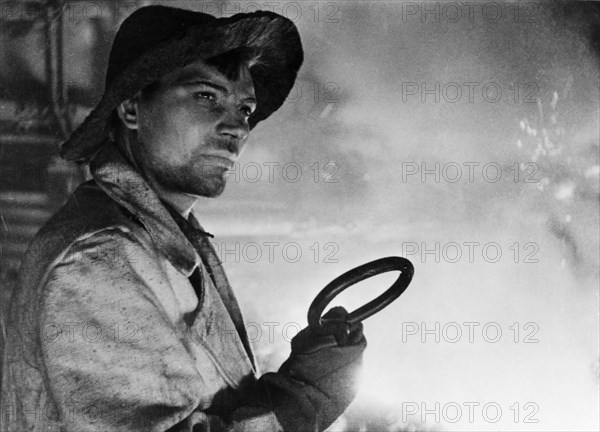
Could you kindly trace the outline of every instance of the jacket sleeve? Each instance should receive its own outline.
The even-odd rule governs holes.
[[[206,415],[197,409],[207,403],[203,379],[179,332],[158,300],[157,291],[164,290],[167,282],[155,269],[157,260],[132,234],[116,229],[102,231],[73,244],[64,256],[51,269],[45,278],[40,318],[41,322],[40,342],[48,388],[56,405],[65,431],[72,432],[112,432],[121,431],[138,432],[191,431],[194,423],[209,423]],[[228,426],[231,431],[279,431],[281,427],[272,413],[262,412]]]

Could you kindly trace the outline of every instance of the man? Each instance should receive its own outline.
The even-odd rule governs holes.
[[[220,19],[205,14],[161,6],[149,6],[132,13],[117,33],[110,56],[104,96],[96,108],[63,146],[60,154],[68,160],[89,163],[92,180],[82,183],[62,209],[42,228],[30,246],[21,270],[21,284],[11,304],[2,375],[2,431],[217,431],[322,430],[328,427],[354,398],[356,373],[366,344],[361,327],[348,328],[342,307],[330,311],[322,329],[306,328],[292,340],[292,353],[277,373],[258,374],[238,304],[206,233],[194,217],[193,208],[199,197],[219,197],[225,185],[227,171],[242,152],[251,128],[278,109],[291,89],[302,61],[300,38],[292,22],[274,13],[259,12]]]

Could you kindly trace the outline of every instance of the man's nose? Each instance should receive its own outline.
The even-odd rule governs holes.
[[[217,128],[217,133],[221,136],[237,141],[243,141],[249,135],[249,125],[246,116],[237,107],[226,110]]]

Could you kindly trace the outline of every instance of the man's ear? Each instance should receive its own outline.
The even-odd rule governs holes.
[[[133,97],[124,101],[117,106],[117,111],[118,115],[122,122],[128,129],[133,130],[137,130],[138,128],[139,117],[138,114],[138,99],[137,95]]]

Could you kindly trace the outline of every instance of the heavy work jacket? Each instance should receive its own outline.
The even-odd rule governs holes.
[[[273,412],[243,406],[240,401],[245,389],[256,381],[256,367],[238,304],[213,249],[209,246],[206,253],[199,253],[202,236],[187,238],[174,219],[145,181],[113,145],[106,145],[91,164],[92,179],[80,185],[65,205],[38,233],[28,249],[21,269],[20,284],[11,301],[2,365],[2,431],[69,431],[80,432],[145,431],[191,431],[195,423],[194,431],[245,430],[260,431],[281,430]],[[203,232],[193,217],[189,220],[199,234]]]

